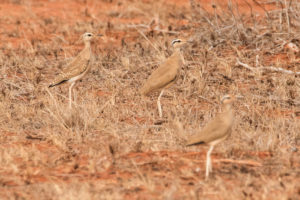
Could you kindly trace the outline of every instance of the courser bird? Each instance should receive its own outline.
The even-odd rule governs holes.
[[[180,49],[187,41],[182,39],[174,39],[171,44],[174,48],[174,51],[172,55],[168,58],[156,69],[155,69],[143,85],[140,90],[140,93],[145,96],[154,91],[162,89],[161,90],[161,91],[157,101],[157,104],[159,113],[159,117],[162,117],[162,112],[160,100],[162,95],[163,95],[164,89],[165,89],[171,86],[176,80],[178,73],[179,70],[181,66],[184,62]]]
[[[61,84],[66,82],[70,83],[69,90],[69,106],[71,109],[72,105],[72,89],[76,82],[76,81],[80,80],[83,76],[85,76],[90,69],[90,63],[92,56],[91,45],[91,41],[94,37],[94,34],[90,33],[84,33],[82,36],[83,41],[85,46],[83,50],[69,63],[67,65],[63,70],[55,79],[49,86],[49,87],[53,87]],[[100,33],[98,36],[102,36]]]
[[[207,150],[206,169],[206,173],[205,175],[207,180],[209,176],[209,173],[212,172],[212,167],[211,158],[210,156],[214,146],[224,140],[230,135],[233,123],[234,117],[234,113],[232,107],[232,103],[235,99],[235,97],[230,95],[226,95],[221,99],[222,107],[222,112],[220,113],[202,129],[202,131],[194,135],[187,140],[187,146],[202,144],[206,144],[210,146],[208,152]]]

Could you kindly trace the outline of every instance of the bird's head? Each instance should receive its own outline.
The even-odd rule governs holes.
[[[93,39],[95,36],[99,36],[100,37],[104,35],[102,34],[95,34],[88,32],[87,32],[82,35],[82,39],[85,41],[89,41]]]
[[[235,97],[232,95],[226,94],[228,95],[224,95],[221,99],[221,102],[223,105],[230,104],[235,100]]]
[[[87,32],[88,33],[84,33],[82,36],[83,41],[89,41],[93,39],[94,35],[95,34],[91,33]]]
[[[176,49],[181,47],[188,42],[187,40],[183,39],[174,39],[173,41],[172,39],[171,45]]]

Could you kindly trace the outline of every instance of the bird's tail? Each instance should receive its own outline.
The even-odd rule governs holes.
[[[68,80],[62,80],[62,81],[55,83],[50,84],[49,87],[49,88],[62,84],[66,82]]]
[[[142,96],[146,96],[148,93],[149,92],[147,87],[145,86],[143,86],[139,91],[139,92]]]
[[[186,146],[190,146],[194,145],[203,144],[204,142],[200,140],[199,139],[197,136],[193,136],[189,138],[186,143]]]

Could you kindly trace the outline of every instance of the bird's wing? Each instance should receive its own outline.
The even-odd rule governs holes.
[[[57,85],[63,82],[67,81],[73,77],[78,75],[84,72],[87,68],[89,64],[89,59],[88,59],[80,54],[70,62],[63,70],[55,79],[51,85],[52,86]]]
[[[211,121],[204,127],[202,131],[189,138],[187,142],[187,145],[191,145],[204,143],[208,143],[218,139],[222,138],[227,135],[229,130],[230,131],[232,124],[227,122],[227,120],[223,118],[227,117],[227,116],[223,114],[219,114],[215,119]]]
[[[172,57],[171,57],[168,59],[154,71],[153,72],[146,81],[141,89],[141,93],[145,95],[146,95],[150,92],[164,87],[174,80],[175,80],[180,65],[178,61]]]

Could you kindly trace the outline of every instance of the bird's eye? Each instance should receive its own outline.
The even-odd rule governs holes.
[[[87,35],[90,37],[93,35],[89,34]]]

